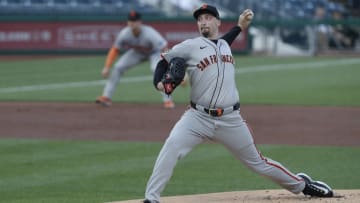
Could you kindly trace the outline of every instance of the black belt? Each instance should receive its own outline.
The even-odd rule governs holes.
[[[190,101],[190,103],[191,107],[197,110],[201,110],[210,115],[214,117],[219,117],[223,115],[231,112],[234,111],[238,110],[240,107],[240,103],[238,102],[233,106],[226,108],[221,108],[209,109],[202,106],[194,103],[195,102]]]

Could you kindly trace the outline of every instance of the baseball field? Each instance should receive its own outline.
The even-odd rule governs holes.
[[[143,64],[125,74],[116,91],[113,107],[105,108],[95,105],[94,99],[101,94],[105,81],[99,76],[106,56],[76,56],[48,57],[29,56],[25,57],[1,56],[0,64],[0,202],[14,203],[63,202],[97,202],[138,202],[143,198],[146,183],[158,153],[170,130],[186,109],[189,99],[189,86],[179,88],[173,93],[177,108],[170,110],[163,109],[159,94],[154,90],[148,62]],[[236,56],[236,78],[240,94],[242,114],[252,128],[257,146],[264,155],[280,162],[293,172],[304,172],[327,183],[334,189],[336,197],[331,199],[311,198],[293,195],[247,169],[220,145],[209,142],[198,147],[178,164],[174,174],[163,194],[162,203],[191,202],[208,202],[360,202],[360,59],[355,57],[265,57]]]

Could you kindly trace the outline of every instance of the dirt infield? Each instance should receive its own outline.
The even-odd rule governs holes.
[[[171,110],[163,109],[161,105],[116,103],[110,108],[104,108],[91,103],[19,103],[1,102],[0,107],[0,137],[44,138],[67,139],[123,140],[130,141],[164,141],[172,127],[188,107],[182,104]],[[254,132],[254,137],[257,144],[278,144],[313,145],[360,146],[359,134],[360,108],[350,107],[312,107],[290,106],[260,106],[246,105],[241,107],[242,114]]]
[[[15,138],[79,139],[105,140],[148,141],[164,141],[172,127],[188,107],[181,104],[172,110],[163,109],[161,105],[116,103],[110,108],[101,107],[91,103],[25,103],[1,102],[0,107],[0,137]],[[360,108],[350,107],[312,107],[290,106],[271,106],[243,105],[241,109],[243,117],[247,120],[253,131],[256,144],[322,145],[345,146],[360,146],[359,134]],[[162,203],[175,203],[179,202],[196,203],[204,203],[215,202],[220,203],[243,202],[255,203],[272,202],[310,202],[314,203],[347,202],[360,202],[360,190],[342,190],[336,191],[337,198],[308,198],[301,195],[294,195],[284,190],[265,190],[263,191],[247,191],[168,197],[162,197]],[[141,200],[130,200],[117,203],[139,203]]]
[[[237,203],[241,202],[250,203],[302,203],[306,202],[313,203],[358,203],[360,199],[360,190],[337,190],[334,198],[314,198],[306,197],[303,195],[295,195],[284,190],[257,190],[255,191],[240,191],[230,192],[216,193],[193,195],[176,196],[168,197],[162,197],[162,203],[212,203]],[[142,199],[133,200],[112,202],[110,203],[140,203]]]

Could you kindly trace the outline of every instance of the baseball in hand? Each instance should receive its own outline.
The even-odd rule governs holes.
[[[247,9],[243,11],[240,15],[238,21],[238,26],[242,29],[246,29],[252,21],[252,20],[254,16],[254,14],[252,10],[251,9]]]
[[[255,14],[251,11],[250,10],[246,17],[247,20],[250,21],[253,19],[254,15]]]

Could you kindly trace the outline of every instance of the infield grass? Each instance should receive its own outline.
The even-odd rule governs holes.
[[[47,202],[90,203],[143,198],[146,182],[152,169],[154,162],[162,144],[157,143],[87,141],[28,140],[27,140],[0,139],[0,172],[1,176],[0,187],[1,202],[14,203],[24,202],[29,203]],[[279,187],[270,181],[251,172],[241,164],[224,148],[220,145],[214,144],[205,144],[199,146],[184,159],[180,161],[170,182],[164,192],[164,196],[174,195],[229,191],[260,189],[278,189]],[[306,172],[316,178],[320,178],[336,189],[347,189],[360,188],[360,163],[358,159],[360,152],[360,148],[342,147],[319,147],[263,145],[259,147],[263,154],[281,162],[293,172]]]

